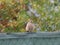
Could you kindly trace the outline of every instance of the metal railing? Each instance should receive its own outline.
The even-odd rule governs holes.
[[[37,33],[33,32],[29,33],[27,32],[23,32],[25,33],[0,33],[0,45],[60,45],[60,32],[43,32]]]

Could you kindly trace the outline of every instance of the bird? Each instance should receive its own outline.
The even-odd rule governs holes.
[[[33,23],[32,24],[32,20],[29,20],[26,26],[26,32],[33,32],[35,27]]]

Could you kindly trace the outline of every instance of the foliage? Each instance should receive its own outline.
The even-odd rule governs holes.
[[[37,31],[39,30],[39,31],[49,31],[50,32],[50,31],[57,31],[60,30],[60,3],[59,0],[47,0],[47,1],[46,0],[10,0],[10,1],[9,0],[0,0],[0,27],[2,31],[4,29],[4,31],[3,32],[25,32],[25,26],[26,26],[26,24],[28,22],[28,19],[32,19],[34,24],[35,24],[36,29],[35,29]],[[33,10],[33,12],[36,11],[36,13],[35,14],[29,11],[28,7],[30,3],[31,6]],[[29,13],[27,13],[29,11]],[[35,15],[35,14],[37,14]],[[38,14],[39,14],[39,15]]]

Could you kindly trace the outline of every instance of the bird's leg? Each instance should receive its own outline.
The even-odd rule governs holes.
[[[25,31],[28,32],[30,31]]]

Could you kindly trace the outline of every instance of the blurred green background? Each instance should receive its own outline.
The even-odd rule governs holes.
[[[35,32],[44,31],[48,32],[59,31],[60,29],[60,0],[0,0],[0,32],[25,32],[25,28],[26,24],[28,21],[28,19],[32,19],[34,24],[35,24],[35,31],[34,29]]]

